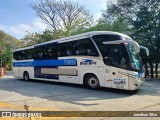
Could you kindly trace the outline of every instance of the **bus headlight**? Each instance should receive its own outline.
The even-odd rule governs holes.
[[[143,73],[137,73],[136,75],[135,73],[136,80],[144,81],[145,74]]]

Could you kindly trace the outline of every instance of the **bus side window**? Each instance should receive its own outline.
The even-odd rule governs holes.
[[[58,56],[59,57],[61,57],[65,56],[65,48],[64,50],[65,45],[62,43],[58,44],[57,52]]]
[[[72,48],[72,42],[64,42],[66,43],[62,43],[58,44],[58,50],[57,51],[58,57],[70,56],[73,55]]]
[[[57,58],[57,46],[46,46],[44,49],[43,54],[43,58],[48,59],[53,59]]]
[[[103,58],[108,57],[108,53],[110,52],[108,52],[109,48],[110,45],[106,45],[102,43],[106,41],[112,41],[119,40],[122,38],[118,35],[96,35],[92,37],[94,41],[98,47],[103,57]]]
[[[25,50],[23,51],[18,51],[14,53],[15,55],[14,59],[15,58],[17,60],[23,60],[27,59],[27,51]]]
[[[81,55],[94,56],[98,56],[98,53],[94,45],[90,39],[91,38],[88,38],[79,40],[73,42],[73,47],[74,55]]]
[[[51,46],[51,50],[50,57],[54,59],[57,58],[57,46]]]
[[[41,48],[35,48],[34,51],[34,56],[33,54],[34,59],[43,59],[43,49]]]
[[[78,49],[80,46],[79,41],[74,41],[73,44],[73,55],[79,55],[80,54],[80,50]]]
[[[44,47],[43,50],[43,54],[42,55],[44,59],[50,58],[50,50],[48,46],[46,47]]]
[[[29,49],[28,51],[27,49],[27,54],[28,52],[27,57],[29,59],[33,59],[33,55],[34,53],[33,49]]]
[[[111,63],[114,67],[114,65],[117,66],[121,67],[122,68],[127,68],[127,61],[122,48],[121,45],[113,45],[111,46],[110,47],[110,56],[109,56],[111,60]]]
[[[14,60],[18,60],[18,52],[17,51],[13,53],[13,58]]]

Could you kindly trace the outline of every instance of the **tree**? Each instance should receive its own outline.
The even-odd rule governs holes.
[[[92,16],[88,13],[90,12],[86,10],[84,6],[83,6],[78,3],[71,1],[53,0],[40,0],[36,2],[33,2],[31,5],[32,9],[36,11],[37,15],[46,23],[48,24],[50,28],[54,31],[63,31],[63,36],[67,36],[71,35],[72,31],[73,31],[80,27],[87,27],[91,25],[92,23]]]
[[[17,48],[22,46],[22,42],[11,36],[2,31],[0,31],[0,58],[2,58],[2,65],[3,67],[7,67],[7,69],[11,69],[12,54],[13,50]]]
[[[111,20],[116,18],[120,16],[124,18],[130,25],[132,28],[133,29],[132,38],[136,40],[141,44],[149,48],[151,55],[150,53],[150,58],[148,62],[150,63],[151,70],[151,77],[154,77],[153,72],[153,65],[156,64],[156,72],[158,68],[157,67],[160,61],[159,61],[160,43],[159,45],[160,35],[160,29],[159,31],[160,25],[160,4],[159,0],[119,0],[115,3],[111,3],[111,4],[107,6],[107,8],[103,14],[103,17],[107,17],[111,19]]]
[[[117,17],[119,18],[113,19],[115,20],[111,22],[107,21],[102,18],[100,18],[98,23],[93,26],[89,27],[91,28],[83,29],[79,29],[74,33],[72,33],[72,35],[86,32],[95,31],[111,31],[120,32],[125,34],[129,34],[131,30],[130,29],[128,25],[127,25],[125,21],[122,17]]]
[[[29,46],[45,42],[52,40],[58,39],[61,38],[61,37],[63,33],[64,32],[59,30],[52,32],[54,31],[48,30],[46,29],[45,31],[41,32],[37,33],[39,32],[31,33],[29,33],[24,36],[21,40],[23,41],[25,46]]]

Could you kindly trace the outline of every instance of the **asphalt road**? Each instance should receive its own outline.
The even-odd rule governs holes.
[[[18,79],[14,78],[11,74],[0,79],[0,111],[27,111],[25,110],[34,111],[160,111],[160,80],[146,81],[144,85],[138,90],[134,92],[125,91],[112,89],[102,88],[95,90],[90,90],[80,85],[69,84],[49,82],[39,81],[36,80],[28,82]],[[110,117],[106,118],[92,118],[93,119],[101,119],[101,120],[105,119],[110,120],[114,119],[118,120],[120,119],[115,117],[113,118]],[[145,118],[127,118],[132,120],[135,119],[143,119],[141,120],[148,119],[146,120],[155,119],[159,118]],[[81,118],[66,118],[69,119],[83,119]],[[126,119],[126,118],[121,118],[121,120]],[[88,120],[91,118],[84,118]]]

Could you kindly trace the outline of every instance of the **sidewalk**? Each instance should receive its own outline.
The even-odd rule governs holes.
[[[159,80],[160,82],[160,78],[145,78],[146,82],[147,81]]]
[[[9,78],[13,77],[13,75],[12,71],[6,71],[7,74],[4,76],[0,77],[0,79],[3,78]]]

